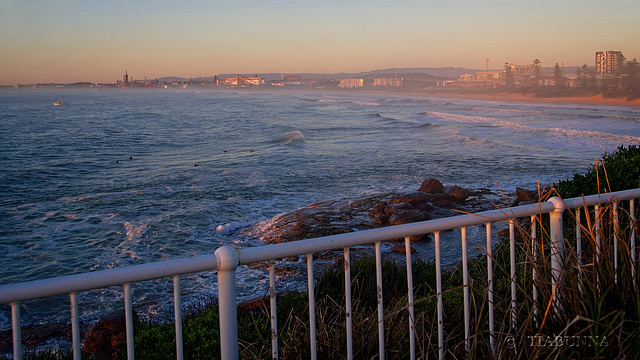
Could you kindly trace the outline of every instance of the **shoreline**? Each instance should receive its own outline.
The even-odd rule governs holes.
[[[512,102],[540,103],[563,104],[594,105],[602,105],[640,108],[640,99],[629,100],[622,98],[608,98],[601,95],[585,96],[575,97],[571,96],[561,97],[538,97],[513,93],[469,93],[450,91],[417,91],[413,92],[399,91],[382,91],[368,90],[364,93],[377,93],[403,95],[413,95],[438,98],[444,99],[449,98],[477,100],[499,101]]]
[[[462,98],[482,100],[490,100],[516,102],[543,103],[566,104],[595,105],[599,105],[622,106],[640,108],[640,99],[630,101],[620,98],[607,98],[600,95],[580,97],[559,97],[555,98],[541,97],[535,97],[523,95],[505,93],[503,94],[433,94],[433,96],[441,97],[442,96],[448,96],[456,98]]]

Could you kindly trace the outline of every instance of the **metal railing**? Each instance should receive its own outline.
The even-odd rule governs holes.
[[[317,358],[316,347],[315,302],[313,264],[313,254],[323,251],[343,250],[345,284],[352,284],[350,265],[350,247],[373,244],[375,248],[377,287],[379,358],[385,359],[381,242],[404,237],[406,253],[410,350],[411,359],[416,357],[415,340],[412,258],[409,245],[411,236],[433,233],[435,246],[438,341],[439,357],[444,356],[442,271],[440,253],[440,232],[460,228],[462,259],[465,349],[469,350],[470,342],[469,278],[466,227],[479,225],[486,226],[487,279],[488,315],[491,349],[495,355],[493,280],[493,238],[490,224],[501,221],[509,223],[511,293],[510,314],[515,325],[517,299],[515,245],[515,223],[517,219],[530,217],[532,245],[536,246],[536,225],[545,214],[549,215],[549,246],[551,250],[551,286],[555,287],[561,276],[564,252],[563,215],[566,210],[575,211],[574,215],[577,220],[576,233],[576,250],[580,261],[582,245],[582,234],[580,224],[581,209],[594,208],[598,257],[602,251],[599,230],[600,213],[603,204],[612,203],[616,231],[618,231],[618,204],[626,200],[629,204],[629,218],[632,224],[629,234],[632,271],[635,280],[637,261],[636,252],[635,199],[640,198],[640,189],[564,200],[555,197],[546,202],[358,232],[349,233],[293,242],[238,249],[227,246],[220,247],[212,254],[101,271],[0,286],[0,304],[10,304],[12,312],[13,352],[14,359],[21,359],[23,351],[21,343],[20,304],[26,300],[65,294],[70,295],[73,350],[74,359],[80,359],[81,347],[77,292],[113,286],[124,286],[127,350],[128,359],[134,359],[133,319],[131,283],[169,277],[173,277],[176,348],[177,359],[183,359],[180,275],[214,270],[218,271],[218,281],[221,359],[238,359],[238,346],[236,282],[236,270],[238,266],[267,261],[269,265],[272,357],[278,359],[278,332],[276,308],[275,260],[302,255],[307,256],[311,359]],[[353,359],[352,338],[352,309],[351,286],[345,286],[347,359]],[[617,269],[618,236],[614,235],[614,262]],[[533,286],[533,299],[538,290]],[[538,276],[534,267],[533,277]]]

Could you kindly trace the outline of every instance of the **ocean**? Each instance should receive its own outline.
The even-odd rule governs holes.
[[[533,189],[585,172],[603,154],[624,146],[640,144],[640,107],[495,101],[378,93],[186,89],[1,90],[0,97],[0,224],[1,284],[121,267],[214,252],[219,245],[256,246],[260,241],[243,235],[242,230],[255,223],[318,201],[360,198],[376,194],[416,190],[424,179],[434,177],[443,183],[467,188],[514,191],[516,186]],[[169,279],[133,285],[137,310],[147,316],[170,317],[172,287]],[[68,296],[26,302],[22,309],[23,325],[44,322],[69,321]],[[81,320],[89,322],[121,306],[121,288],[112,288],[80,293]],[[184,303],[196,303],[216,294],[214,272],[184,277]],[[265,270],[240,269],[240,298],[266,293]],[[11,328],[9,306],[0,306],[0,330]],[[61,98],[67,105],[53,106]]]

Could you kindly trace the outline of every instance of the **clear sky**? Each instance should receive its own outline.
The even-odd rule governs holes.
[[[640,58],[640,0],[542,0],[536,1],[504,0],[270,0],[258,1],[236,0],[131,1],[67,0],[0,0],[0,84],[48,82],[116,82],[126,70],[136,79],[170,76],[193,77],[229,73],[357,72],[394,67],[434,67],[447,66],[485,69],[487,57],[491,68],[501,68],[504,63],[527,64],[538,58],[542,66],[594,64],[595,51],[620,50],[629,59]]]

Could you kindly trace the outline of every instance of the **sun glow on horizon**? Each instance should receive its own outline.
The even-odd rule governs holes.
[[[8,0],[0,3],[0,84],[62,82],[116,82],[126,68],[138,78],[172,76],[192,77],[229,73],[322,73],[357,72],[396,67],[434,67],[445,66],[484,69],[486,58],[491,58],[495,68],[504,63],[529,63],[537,57],[544,66],[552,66],[556,62],[568,65],[593,65],[595,51],[620,50],[629,58],[640,57],[640,45],[634,40],[639,28],[635,14],[640,13],[640,3],[628,0],[614,0],[605,4],[590,1],[566,4],[544,1],[535,5],[492,0],[485,3],[471,0],[429,3],[407,0],[398,3],[355,1],[345,3],[334,1],[320,3],[277,0],[256,4],[246,2],[208,3],[198,1],[153,3],[146,1],[131,3],[119,0],[107,3],[90,3],[71,1],[53,4],[39,1],[24,2]]]

